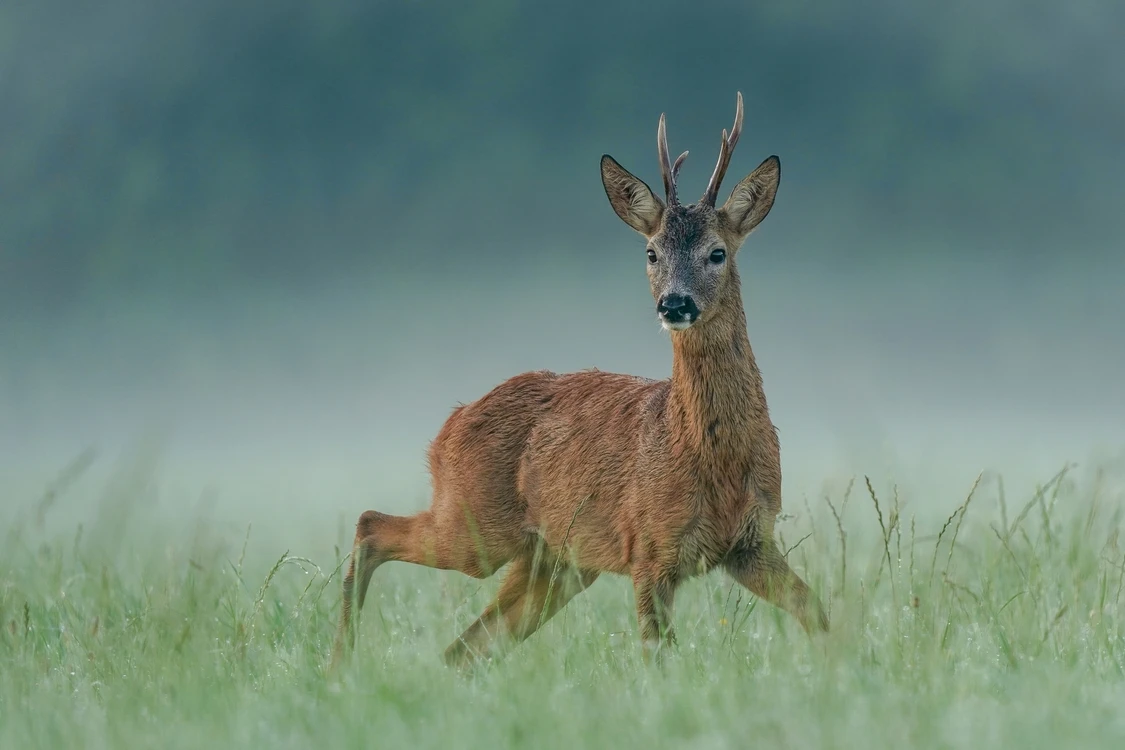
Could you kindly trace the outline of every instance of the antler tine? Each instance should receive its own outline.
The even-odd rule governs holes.
[[[658,156],[668,204],[672,205],[677,202],[676,197],[675,174],[669,153],[666,132],[665,116],[662,112],[659,120],[658,129]]]
[[[730,162],[733,151],[740,137],[744,118],[744,110],[742,94],[738,91],[737,98],[735,122],[729,134],[725,128],[722,132],[722,139],[719,157],[714,170],[703,197],[701,201],[711,206],[715,206],[719,189]]]
[[[678,175],[679,170],[683,162],[687,157],[689,152],[685,151],[678,157],[674,163],[672,168],[672,172],[673,182],[675,182]]]

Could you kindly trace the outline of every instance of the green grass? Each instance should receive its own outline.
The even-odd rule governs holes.
[[[1125,739],[1125,560],[1120,542],[1122,498],[1062,473],[1024,502],[1001,504],[992,482],[925,522],[907,498],[881,497],[860,477],[846,494],[805,504],[791,500],[778,527],[792,562],[830,606],[834,630],[821,644],[808,640],[793,620],[738,589],[718,573],[687,583],[677,598],[678,647],[659,670],[641,664],[630,585],[622,578],[603,578],[502,663],[469,678],[442,667],[439,653],[481,610],[498,583],[399,565],[379,569],[362,619],[357,654],[335,681],[324,674],[339,605],[339,569],[346,550],[318,559],[288,539],[269,555],[245,554],[245,535],[224,532],[202,519],[194,526],[148,519],[120,533],[145,497],[144,484],[119,479],[106,490],[93,523],[49,533],[36,530],[34,506],[5,532],[0,564],[0,748],[425,747],[867,748],[1122,747]]]

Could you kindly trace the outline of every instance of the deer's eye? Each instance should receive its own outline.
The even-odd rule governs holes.
[[[647,256],[649,264],[655,264],[657,261],[657,255],[653,249],[649,248],[647,251]]]
[[[720,264],[724,262],[727,254],[723,248],[716,248],[711,251],[709,258],[709,261],[714,264]]]

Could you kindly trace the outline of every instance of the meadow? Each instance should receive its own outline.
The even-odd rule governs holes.
[[[1121,542],[1123,497],[1096,472],[1063,467],[1028,497],[1007,497],[1000,477],[965,476],[963,496],[945,499],[902,496],[889,478],[858,476],[836,495],[788,498],[778,532],[792,564],[821,595],[832,616],[832,632],[820,642],[808,639],[795,622],[715,573],[684,585],[676,602],[677,647],[659,668],[642,664],[630,585],[625,579],[604,577],[503,661],[469,677],[444,668],[440,652],[482,610],[498,583],[395,564],[378,570],[361,622],[356,656],[336,675],[326,673],[347,556],[347,528],[334,549],[301,548],[302,538],[256,540],[253,525],[236,533],[200,510],[190,524],[144,514],[151,483],[124,465],[100,491],[88,522],[67,523],[67,486],[84,468],[82,456],[55,478],[41,497],[3,497],[12,514],[0,553],[0,748],[402,747],[897,748],[1122,747],[1125,736],[1125,547]],[[923,500],[941,512],[921,514]]]

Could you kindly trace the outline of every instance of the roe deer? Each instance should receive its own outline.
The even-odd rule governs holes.
[[[647,239],[647,270],[659,320],[673,341],[672,378],[660,381],[594,370],[567,374],[538,371],[517,375],[449,415],[428,453],[433,495],[431,509],[406,518],[368,510],[358,518],[353,556],[343,585],[343,602],[332,662],[353,645],[352,598],[361,609],[374,570],[387,561],[405,561],[483,578],[511,563],[495,599],[445,652],[446,664],[465,668],[503,653],[503,646],[521,642],[604,572],[631,576],[644,658],[675,640],[670,618],[675,590],[684,579],[721,567],[749,591],[794,615],[807,633],[828,630],[828,619],[817,596],[790,567],[774,540],[774,524],[781,507],[780,448],[748,337],[735,256],[747,236],[770,212],[780,180],[780,160],[772,155],[740,182],[721,209],[714,205],[743,125],[743,100],[739,92],[733,130],[723,132],[718,161],[701,200],[688,206],[678,202],[676,178],[686,153],[670,161],[663,113],[659,119],[657,145],[667,202],[606,154],[600,159],[603,185],[615,214]]]

